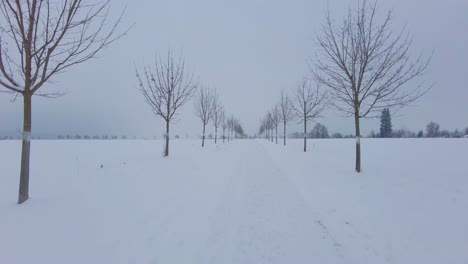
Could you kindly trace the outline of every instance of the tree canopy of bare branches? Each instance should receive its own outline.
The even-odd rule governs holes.
[[[283,142],[285,146],[286,144],[286,130],[287,124],[293,120],[294,116],[294,112],[292,108],[292,103],[287,94],[283,91],[282,90],[279,105],[280,116],[280,120],[283,124]]]
[[[73,66],[84,62],[95,57],[100,51],[121,37],[125,32],[121,33],[117,32],[122,19],[122,14],[111,24],[108,18],[110,1],[96,2],[81,0],[54,1],[50,0],[32,0],[24,1],[2,0],[0,4],[0,86],[4,88],[0,91],[23,96],[24,104],[24,117],[22,151],[20,179],[20,186],[18,203],[22,203],[29,198],[29,164],[30,156],[31,108],[32,94],[47,97],[58,97],[64,93],[42,93],[38,91],[56,75],[63,72]]]
[[[327,105],[326,94],[320,91],[319,85],[317,85],[316,89],[312,89],[312,82],[310,79],[304,78],[302,82],[296,91],[295,96],[295,103],[291,106],[296,115],[299,120],[303,123],[304,131],[304,152],[308,151],[307,150],[307,122],[315,119],[319,117],[325,109],[326,105]]]
[[[138,87],[154,114],[162,118],[165,122],[166,126],[165,139],[164,156],[169,156],[170,123],[174,121],[179,109],[192,97],[198,86],[198,80],[195,79],[193,73],[188,73],[186,68],[185,61],[181,54],[178,58],[174,58],[171,50],[169,50],[165,59],[159,57],[155,58],[155,67],[144,66],[141,74],[137,69],[136,74],[139,86]]]
[[[203,126],[202,143],[202,147],[204,147],[205,137],[206,126],[213,117],[215,112],[216,91],[206,88],[201,88],[198,93],[197,97],[195,101],[195,114],[199,117],[201,121]]]
[[[413,60],[410,59],[410,48],[413,40],[404,29],[396,33],[392,29],[392,13],[388,12],[381,21],[377,15],[377,1],[371,4],[364,0],[355,10],[350,8],[341,25],[336,24],[328,12],[320,34],[317,35],[318,51],[311,66],[315,79],[329,89],[333,106],[347,116],[354,116],[355,120],[356,140],[356,171],[361,172],[360,151],[360,133],[359,118],[376,117],[381,110],[385,108],[399,109],[410,104],[427,92],[431,86],[426,86],[423,82],[410,86],[405,86],[408,82],[422,76],[428,67],[431,58],[425,59],[421,54]]]

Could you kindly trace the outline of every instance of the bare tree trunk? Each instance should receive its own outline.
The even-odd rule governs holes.
[[[170,122],[168,119],[166,122],[166,137],[165,150],[164,155],[165,157],[169,156],[169,130]]]
[[[284,146],[286,146],[286,124],[284,121],[283,126],[283,134]]]
[[[24,122],[23,127],[22,150],[21,161],[20,182],[19,189],[18,204],[25,202],[29,197],[29,178],[30,144],[31,125],[32,115],[32,104],[31,100],[33,96],[27,92],[23,93],[24,105]]]
[[[304,152],[306,152],[307,148],[307,121],[308,120],[304,119]]]
[[[202,147],[204,147],[205,137],[205,129],[206,125],[204,123],[203,128],[202,143]]]
[[[360,127],[359,110],[355,111],[355,119],[356,145],[356,170],[357,172],[361,172],[361,155],[360,136]]]
[[[217,144],[217,129],[215,126],[215,144]]]
[[[275,129],[275,134],[276,140],[276,144],[278,144],[278,127],[276,124]]]

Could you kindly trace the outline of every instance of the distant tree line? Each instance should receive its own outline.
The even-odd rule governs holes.
[[[422,129],[417,132],[406,129],[401,129],[393,130],[392,127],[391,114],[389,109],[386,108],[382,110],[380,118],[380,131],[381,132],[377,133],[373,131],[367,137],[374,138],[423,138],[421,137],[436,138],[440,137],[447,138],[460,138],[468,135],[468,126],[463,130],[454,129],[454,131],[444,130],[440,130],[440,125],[436,122],[432,121],[426,125],[425,132]]]

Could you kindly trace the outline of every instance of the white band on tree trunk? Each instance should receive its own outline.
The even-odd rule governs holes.
[[[360,144],[360,137],[358,136],[356,136],[356,144]]]
[[[23,131],[23,141],[30,141],[30,132],[29,131],[25,131],[24,133]]]

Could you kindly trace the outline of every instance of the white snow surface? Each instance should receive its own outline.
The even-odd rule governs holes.
[[[0,263],[214,263],[256,263],[426,263],[468,263],[468,139],[365,139],[361,140],[363,155],[363,173],[354,173],[354,139],[309,140],[308,153],[302,153],[302,140],[289,140],[286,147],[261,139],[236,141],[215,145],[211,140],[204,149],[198,140],[172,140],[170,158],[162,158],[162,141],[52,141],[40,140],[32,142],[30,200],[20,206],[16,204],[18,187],[21,141],[0,141]]]

